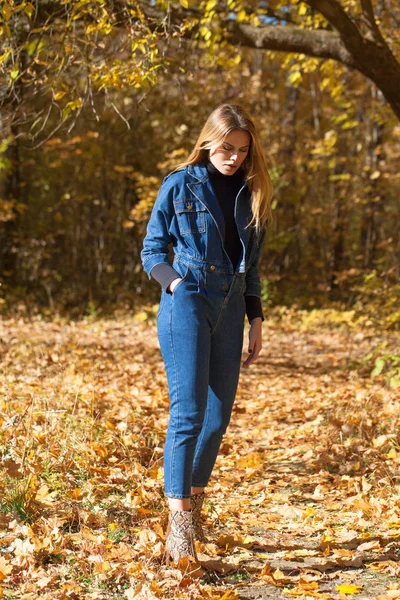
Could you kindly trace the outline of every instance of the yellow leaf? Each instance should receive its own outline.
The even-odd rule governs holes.
[[[302,74],[299,72],[301,71],[294,71],[288,76],[289,82],[295,87],[297,87],[302,81]]]
[[[105,541],[106,537],[102,534],[96,535],[87,527],[81,527],[80,533],[76,535],[78,536],[76,537],[82,537],[88,540],[95,542],[99,544]]]
[[[190,557],[184,557],[180,559],[175,563],[173,563],[184,575],[189,576],[194,579],[200,578],[204,575],[204,571],[201,567],[199,563]]]
[[[400,528],[400,520],[397,520],[397,521],[389,523],[389,526],[393,528]]]
[[[108,561],[102,561],[104,562],[99,562],[95,564],[94,571],[94,573],[99,574],[104,573],[110,570],[110,565]]]
[[[302,16],[306,14],[308,9],[307,5],[301,2],[298,10],[299,14],[300,15]]]
[[[205,12],[209,12],[213,10],[217,5],[217,0],[208,0],[208,1],[205,8]]]
[[[180,0],[180,2],[181,6],[182,6],[186,9],[190,8],[189,7],[189,3],[188,0]]]
[[[280,587],[290,582],[290,580],[279,568],[273,572],[269,563],[266,563],[263,568],[260,574],[262,578],[266,580],[267,582]]]
[[[319,586],[317,582],[316,581],[312,581],[308,582],[303,580],[301,580],[299,584],[299,587],[301,587],[301,589],[306,591],[308,592],[313,591],[317,591]]]
[[[238,594],[237,590],[229,590],[223,594],[224,595],[220,597],[219,600],[235,600],[238,598]]]
[[[342,584],[342,585],[337,586],[336,589],[342,595],[348,595],[359,594],[363,586],[355,585]]]
[[[2,10],[2,14],[5,20],[5,21],[9,21],[12,16],[12,11],[10,5],[7,3],[9,2],[4,2]]]
[[[42,484],[36,493],[35,500],[41,504],[50,505],[54,502],[55,496],[57,496],[57,492],[56,491],[50,492],[48,487],[46,484]]]
[[[78,500],[82,498],[83,496],[83,490],[80,488],[74,488],[71,492],[70,494],[73,499]]]
[[[10,55],[11,54],[11,50],[7,50],[5,53],[0,56],[0,63],[5,62]]]
[[[91,23],[86,27],[85,32],[87,34],[91,34],[89,33],[97,32],[99,28],[98,24],[96,23]]]
[[[237,464],[238,468],[254,468],[263,466],[264,462],[261,454],[254,452],[250,452],[244,457],[238,459]]]
[[[140,312],[139,312],[134,315],[134,319],[140,322],[145,321],[148,319],[148,316],[146,312],[142,311]]]
[[[28,2],[24,8],[24,11],[29,18],[31,18],[33,13],[35,12],[35,9],[32,3]]]
[[[12,570],[12,566],[11,565],[4,557],[0,557],[0,581],[2,581],[10,574]]]
[[[63,98],[67,92],[56,92],[54,95],[54,100],[61,100],[61,98]]]

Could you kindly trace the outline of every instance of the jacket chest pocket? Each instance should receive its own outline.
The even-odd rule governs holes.
[[[206,210],[200,203],[193,200],[183,200],[181,201],[174,202],[175,213],[176,213],[180,231],[182,235],[194,234],[198,233],[200,234],[206,232],[206,217],[205,219]]]

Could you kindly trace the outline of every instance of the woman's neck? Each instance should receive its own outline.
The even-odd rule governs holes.
[[[231,175],[225,174],[218,170],[218,169],[207,157],[206,165],[208,172],[211,176],[220,178],[227,181],[233,181],[243,179],[245,174],[244,169],[240,167]]]

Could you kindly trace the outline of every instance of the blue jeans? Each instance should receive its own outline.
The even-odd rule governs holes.
[[[157,321],[159,343],[166,369],[170,400],[170,416],[164,452],[164,479],[166,496],[172,498],[191,498],[191,487],[206,487],[215,463],[222,439],[229,423],[238,383],[242,352],[245,309],[244,293],[246,285],[244,273],[234,272],[232,265],[210,264],[182,254],[175,258],[173,266],[183,278],[171,293],[162,291]]]

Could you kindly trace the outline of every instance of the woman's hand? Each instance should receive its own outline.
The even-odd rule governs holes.
[[[183,278],[176,278],[169,284],[168,289],[172,294],[173,292],[173,291],[176,286],[182,279]]]
[[[248,348],[249,354],[248,358],[244,361],[242,366],[246,368],[250,366],[257,358],[259,354],[262,347],[262,321],[261,317],[255,317],[251,322],[249,333],[249,344]]]

